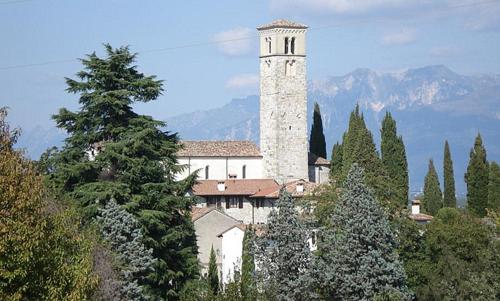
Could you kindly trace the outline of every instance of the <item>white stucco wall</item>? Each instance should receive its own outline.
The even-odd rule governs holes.
[[[187,167],[182,172],[177,175],[178,180],[186,178],[190,174],[194,172],[195,170],[200,169],[199,174],[198,172],[199,179],[205,179],[205,167],[209,165],[209,178],[207,179],[216,180],[227,179],[229,174],[235,174],[237,179],[243,179],[242,174],[243,166],[246,166],[246,179],[262,179],[262,158],[258,157],[179,157],[177,162],[181,165],[185,165]]]
[[[244,235],[244,231],[237,227],[233,227],[233,228],[226,232],[222,236],[222,282],[226,284],[233,280],[235,269],[241,272],[242,248],[242,244]]]

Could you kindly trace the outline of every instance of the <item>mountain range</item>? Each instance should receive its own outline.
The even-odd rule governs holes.
[[[342,76],[334,76],[320,80],[311,80],[308,84],[308,126],[310,130],[314,101],[320,105],[328,153],[336,141],[340,140],[347,127],[350,113],[358,103],[364,114],[367,125],[371,129],[376,143],[380,144],[380,125],[386,111],[390,111],[397,123],[399,133],[405,142],[409,165],[411,190],[415,193],[421,190],[427,169],[429,159],[433,159],[439,174],[442,175],[442,159],[445,139],[449,141],[454,162],[455,176],[457,191],[462,196],[465,192],[464,174],[468,161],[469,151],[473,144],[475,136],[480,133],[486,146],[489,160],[500,161],[500,75],[461,75],[452,71],[445,66],[439,65],[406,70],[398,72],[379,73],[368,69],[359,69]],[[259,142],[259,97],[254,94],[245,98],[235,99],[220,108],[179,115],[168,120],[169,129],[179,132],[183,140],[236,140],[245,139]]]
[[[410,172],[410,185],[413,192],[421,190],[427,169],[429,159],[434,159],[438,173],[442,176],[442,161],[445,138],[449,141],[453,159],[457,192],[462,196],[465,192],[464,174],[468,161],[469,153],[477,133],[481,134],[486,148],[489,160],[500,162],[500,75],[462,75],[452,71],[444,66],[438,65],[393,72],[382,73],[367,69],[359,69],[342,76],[334,76],[308,82],[308,126],[310,130],[314,101],[320,105],[328,153],[335,142],[340,140],[347,127],[350,112],[359,104],[376,143],[380,144],[380,124],[386,111],[390,111],[397,122],[398,132],[405,142]],[[177,131],[183,140],[246,140],[259,141],[259,96],[253,95],[244,98],[234,99],[223,106],[205,111],[198,111],[180,115],[167,119],[168,131]],[[37,158],[47,147],[60,145],[65,133],[52,128],[36,127],[25,132],[21,137],[18,146],[26,148],[32,158]]]

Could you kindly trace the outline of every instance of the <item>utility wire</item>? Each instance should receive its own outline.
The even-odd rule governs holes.
[[[226,43],[237,41],[253,39],[260,36],[254,34],[231,39],[216,40],[207,42],[202,42],[182,45],[169,47],[137,51],[140,53],[151,53],[169,51],[180,49],[201,47]],[[80,59],[61,59],[59,60],[55,60],[43,62],[26,64],[22,64],[0,67],[0,71],[5,70],[9,70],[55,64],[71,62],[75,62]],[[314,27],[310,27],[309,30],[320,30],[330,28],[344,27],[350,25],[357,25],[369,23],[372,23],[376,20],[370,19],[372,20],[361,20],[327,25]],[[446,7],[446,10],[475,6],[500,3],[500,0],[491,0],[489,1],[476,2]],[[0,2],[0,4],[8,4],[33,1],[37,0],[13,0],[11,1]]]

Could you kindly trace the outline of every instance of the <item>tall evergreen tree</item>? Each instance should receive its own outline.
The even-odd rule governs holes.
[[[240,290],[243,301],[252,301],[256,300],[257,291],[255,284],[255,258],[254,254],[255,244],[255,233],[251,226],[245,230],[242,246],[242,262],[240,284]]]
[[[335,143],[335,144],[332,149],[332,153],[330,171],[330,178],[336,182],[340,182],[343,167],[342,166],[342,155],[343,153],[342,146],[339,142]]]
[[[100,210],[100,214],[97,219],[101,222],[101,231],[105,240],[109,243],[119,262],[118,266],[121,272],[122,279],[119,284],[122,297],[127,300],[134,301],[150,300],[150,297],[142,284],[146,276],[154,270],[154,265],[156,262],[152,255],[153,249],[146,249],[143,243],[144,238],[139,225],[134,216],[123,209],[113,200],[109,200],[104,208]]]
[[[437,214],[438,210],[443,207],[442,193],[440,187],[439,179],[432,159],[429,159],[428,171],[424,181],[424,186],[423,207],[426,212],[432,215]]]
[[[467,207],[469,211],[478,216],[482,217],[486,215],[486,210],[488,198],[489,165],[486,158],[486,151],[482,143],[482,139],[479,133],[475,140],[474,147],[471,149],[469,163],[464,177],[467,185]]]
[[[313,154],[323,158],[327,158],[326,145],[325,137],[323,131],[323,127],[321,114],[319,104],[315,101],[314,107],[313,118],[313,122],[310,135],[309,147],[310,147],[309,151]]]
[[[276,211],[272,211],[269,216],[267,232],[259,239],[258,246],[257,262],[261,268],[259,271],[260,275],[259,279],[262,289],[269,295],[279,301],[286,300],[311,300],[313,292],[309,288],[310,279],[309,274],[311,262],[311,253],[309,249],[307,229],[298,216],[298,213],[294,206],[292,196],[284,189],[281,189]]]
[[[397,244],[389,222],[383,210],[378,203],[372,191],[365,183],[362,167],[354,163],[344,184],[344,188],[340,200],[335,207],[332,217],[333,227],[323,233],[319,249],[320,256],[318,260],[320,286],[323,299],[328,300],[372,300],[377,296],[390,294],[398,296],[399,300],[409,300],[410,294],[406,286],[406,278],[403,267],[398,258],[396,250]]]
[[[444,154],[443,167],[444,187],[443,202],[444,207],[456,208],[455,183],[453,169],[453,164],[450,151],[449,145],[447,139],[445,142]]]
[[[358,104],[350,116],[348,129],[344,136],[342,144],[342,171],[339,183],[341,185],[345,179],[353,163],[357,163],[365,170],[366,180],[368,185],[373,188],[379,202],[392,212],[401,207],[401,200],[398,199],[396,192],[378,154],[373,138],[372,134],[366,126],[363,115],[360,111]]]
[[[207,278],[209,286],[211,290],[214,295],[218,294],[219,290],[219,281],[218,270],[216,260],[216,255],[212,245],[210,253],[209,262],[208,273]]]
[[[68,137],[61,151],[54,154],[54,164],[50,176],[56,186],[75,201],[87,216],[95,216],[99,207],[112,198],[134,215],[140,223],[144,234],[146,248],[151,248],[157,261],[154,272],[149,275],[144,284],[155,299],[175,300],[186,281],[196,278],[198,274],[196,238],[190,215],[191,199],[184,196],[194,182],[194,176],[182,181],[175,181],[174,174],[181,170],[177,165],[176,154],[180,147],[177,136],[161,130],[165,123],[134,112],[131,107],[136,103],[153,101],[163,92],[162,83],[153,76],[147,76],[139,72],[134,64],[136,57],[127,47],[114,49],[109,45],[105,45],[107,57],[101,58],[94,53],[81,60],[84,69],[77,74],[79,80],[66,79],[68,92],[79,94],[79,111],[72,112],[63,108],[53,117],[59,127],[67,131]]]
[[[402,136],[397,136],[396,121],[392,118],[391,113],[387,112],[382,122],[381,135],[381,154],[382,162],[395,192],[396,198],[400,201],[400,205],[402,208],[406,208],[408,201],[409,186],[408,167],[405,148],[403,141]]]
[[[487,208],[494,210],[500,210],[500,166],[493,160],[490,164],[489,180],[488,189],[488,203]]]

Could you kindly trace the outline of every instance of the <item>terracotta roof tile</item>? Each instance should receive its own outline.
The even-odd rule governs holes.
[[[193,187],[193,191],[194,195],[202,196],[219,195],[245,195],[249,196],[253,195],[258,192],[269,188],[278,189],[279,185],[274,180],[270,179],[228,179],[224,180],[225,187],[226,187],[224,191],[219,191],[217,187],[219,180],[199,180]]]
[[[257,145],[251,141],[182,141],[181,144],[183,148],[178,153],[178,157],[262,157]]]
[[[319,184],[313,183],[308,181],[300,180],[290,182],[285,185],[287,191],[294,197],[302,197],[312,192],[315,188],[319,186]],[[282,186],[272,187],[261,191],[251,196],[253,198],[279,198],[279,192]],[[300,185],[301,183],[304,187],[302,192],[297,192],[297,185]]]
[[[409,217],[414,220],[417,221],[429,221],[433,219],[433,216],[432,216],[425,214],[420,213],[418,214],[410,214]]]
[[[308,165],[311,165],[330,166],[330,161],[324,158],[318,156],[312,153],[308,153]]]
[[[216,208],[202,207],[192,207],[191,212],[191,217],[192,221],[196,221],[197,220],[209,212],[215,209]]]
[[[259,30],[275,28],[293,28],[304,29],[308,28],[307,25],[287,20],[283,19],[278,19],[270,23],[262,25],[256,28]]]

